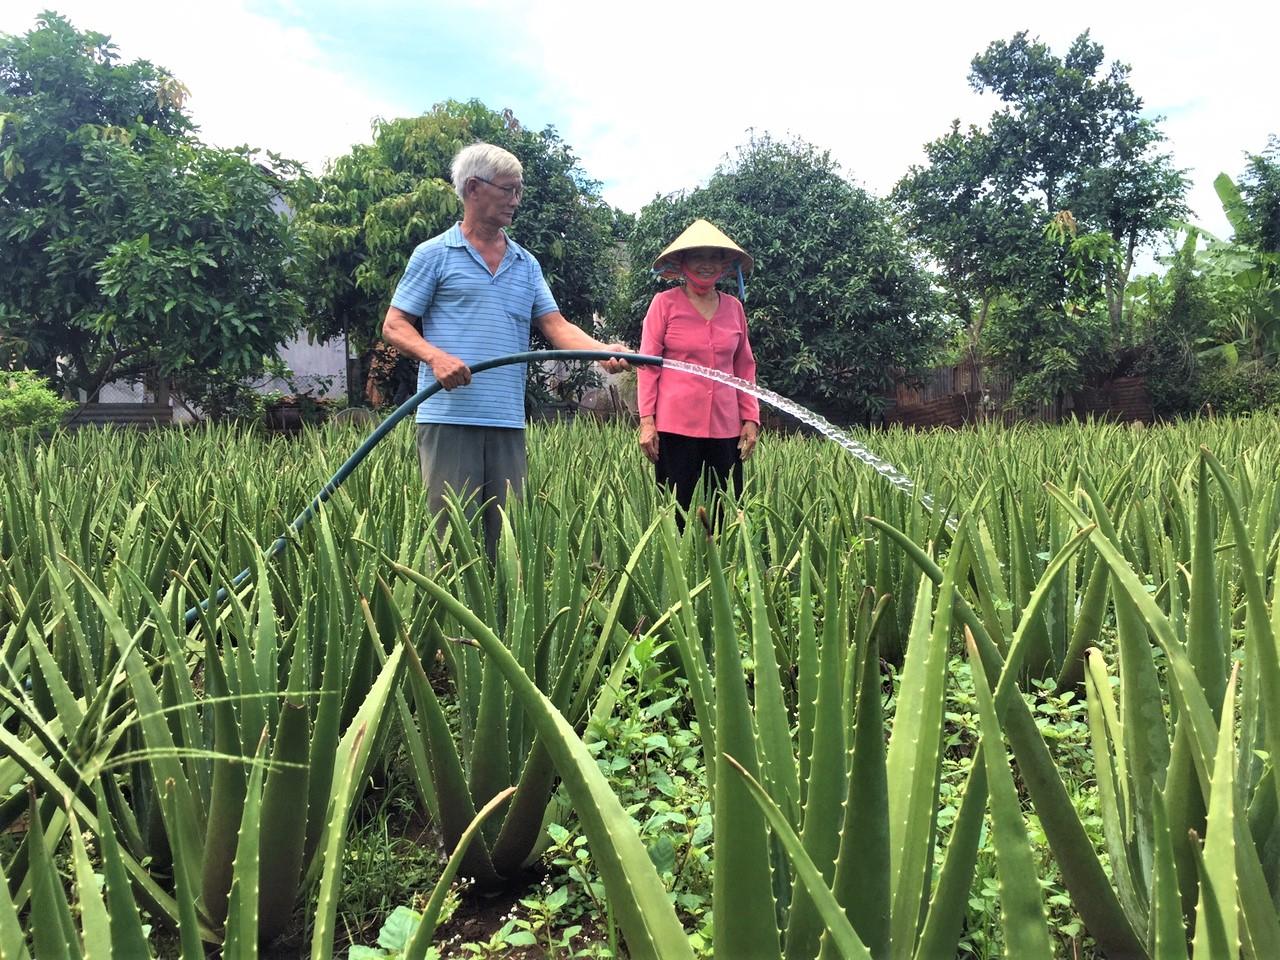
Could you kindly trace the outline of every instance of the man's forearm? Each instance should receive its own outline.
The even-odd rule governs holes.
[[[393,307],[388,310],[383,324],[382,332],[383,339],[401,353],[416,360],[430,364],[440,351],[426,340],[419,332],[414,323],[415,318]]]
[[[609,346],[596,339],[558,313],[540,319],[539,326],[542,333],[551,345],[558,349],[605,350]]]

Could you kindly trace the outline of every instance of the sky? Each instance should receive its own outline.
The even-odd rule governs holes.
[[[1280,2],[1199,3],[1182,14],[1169,2],[952,2],[820,3],[809,1],[634,4],[607,0],[458,0],[448,4],[430,0],[219,0],[215,3],[141,0],[0,0],[0,33],[25,33],[42,9],[56,9],[80,28],[110,34],[124,60],[146,59],[173,72],[190,90],[189,109],[206,142],[223,147],[249,143],[302,161],[314,172],[370,135],[373,119],[418,115],[444,99],[479,99],[493,109],[510,108],[526,127],[554,126],[612,205],[635,213],[654,196],[695,188],[754,134],[801,138],[831,152],[848,178],[881,197],[923,156],[923,145],[947,132],[952,121],[983,124],[997,104],[967,86],[968,63],[991,42],[1025,29],[1060,54],[1086,29],[1108,56],[1132,67],[1130,81],[1150,116],[1158,116],[1176,165],[1188,170],[1193,221],[1217,235],[1230,234],[1211,182],[1222,171],[1236,177],[1280,128],[1275,43],[1280,33]]]

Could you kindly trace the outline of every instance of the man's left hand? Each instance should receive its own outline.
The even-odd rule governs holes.
[[[630,368],[630,364],[625,359],[607,359],[599,361],[600,366],[608,373],[618,373]],[[604,345],[604,349],[615,352],[629,353],[634,352],[627,344],[620,342]]]

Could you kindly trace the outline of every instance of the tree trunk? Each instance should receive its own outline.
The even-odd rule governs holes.
[[[974,377],[974,387],[979,396],[979,408],[976,415],[979,421],[986,421],[990,414],[987,404],[987,395],[984,370],[980,357],[979,344],[991,304],[991,296],[984,294],[977,318],[970,326],[968,348],[969,361]]]
[[[1128,241],[1125,257],[1121,263],[1107,268],[1104,272],[1104,280],[1110,320],[1113,334],[1119,335],[1122,329],[1124,298],[1128,277],[1131,272],[1136,244],[1136,236],[1131,234]]]

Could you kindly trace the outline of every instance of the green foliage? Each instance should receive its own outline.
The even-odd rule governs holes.
[[[450,163],[459,149],[479,140],[494,143],[516,154],[524,168],[525,192],[510,234],[539,260],[562,313],[589,330],[595,313],[603,310],[612,293],[614,262],[612,248],[614,230],[625,229],[626,215],[619,217],[599,198],[599,184],[586,176],[570,148],[551,127],[537,132],[524,128],[508,110],[498,114],[477,101],[450,101],[442,102],[422,116],[377,122],[372,143],[362,144],[332,163],[321,177],[301,182],[293,198],[298,210],[296,224],[307,246],[304,281],[310,330],[321,339],[347,333],[357,350],[366,351],[378,338],[385,311],[410,254],[417,245],[444,231],[462,216],[461,204],[450,182]],[[544,401],[551,397],[551,386],[531,367],[533,398]],[[567,391],[576,395],[578,382]]]
[[[295,249],[287,223],[277,209],[282,179],[295,173],[293,165],[271,156],[272,172],[249,150],[214,150],[194,141],[183,105],[186,90],[167,73],[144,62],[120,65],[113,46],[100,34],[79,32],[60,16],[46,15],[28,35],[0,38],[0,111],[6,119],[0,138],[4,165],[0,197],[0,339],[23,341],[26,363],[60,384],[93,392],[105,381],[156,375],[181,381],[188,370],[216,370],[225,378],[243,378],[261,371],[265,356],[296,329],[302,304],[291,288]]]
[[[1241,415],[1256,411],[1274,410],[1280,408],[1280,370],[1252,361],[1232,365],[1221,362],[1207,364],[1196,381],[1196,409],[1209,408],[1220,415]]]
[[[651,297],[664,286],[649,270],[656,255],[694,219],[702,216],[717,225],[753,256],[756,270],[748,280],[746,310],[761,384],[842,418],[867,418],[879,412],[885,392],[902,373],[926,364],[938,339],[936,307],[927,278],[881,203],[845,178],[830,154],[802,141],[786,143],[764,136],[752,139],[700,189],[655,199],[641,211],[627,244],[631,268],[622,300],[611,319],[618,332],[635,344]],[[736,295],[736,284],[725,284]]]
[[[1280,254],[1280,137],[1271,135],[1262,153],[1250,155],[1246,170],[1239,182],[1246,222],[1242,230],[1237,231],[1237,239],[1266,253]]]
[[[1131,317],[1141,348],[1135,371],[1145,377],[1155,411],[1162,415],[1179,415],[1194,411],[1198,405],[1198,380],[1203,360],[1200,354],[1204,340],[1222,312],[1211,281],[1198,267],[1193,242],[1178,248],[1165,275],[1140,278],[1134,283],[1135,297]]]
[[[1255,214],[1258,206],[1245,202],[1246,189],[1253,183],[1257,199],[1261,174],[1255,173],[1252,182],[1247,175],[1238,184],[1222,173],[1214,184],[1236,236],[1225,241],[1188,226],[1165,277],[1144,279],[1135,312],[1143,353],[1137,369],[1147,374],[1158,412],[1185,413],[1207,404],[1215,409],[1241,413],[1275,404],[1273,380],[1280,365],[1280,254],[1260,248],[1261,236]]]
[[[28,370],[0,371],[0,429],[12,429],[22,427],[33,427],[41,430],[50,429],[58,425],[64,416],[74,408],[75,404],[62,399],[50,388],[47,380]]]
[[[972,325],[971,341],[1017,380],[1033,377],[1020,391],[1022,401],[1056,400],[1103,368],[1124,330],[1125,291],[1135,252],[1185,211],[1186,180],[1159,147],[1164,139],[1156,120],[1143,116],[1143,104],[1128,82],[1129,68],[1116,62],[1106,67],[1102,47],[1082,33],[1061,58],[1024,32],[992,44],[972,62],[969,81],[974,91],[994,93],[1003,102],[985,126],[962,131],[957,121],[946,136],[926,145],[927,165],[910,169],[893,194],[909,227],[941,265],[954,311]],[[998,300],[1016,307],[1002,310],[1003,326],[987,327],[988,312]],[[1054,350],[1054,370],[1039,371],[1041,359]],[[1071,230],[1052,233],[1053,224],[1066,220]]]
[[[0,432],[0,936],[5,955],[87,953],[110,935],[114,956],[176,955],[142,921],[175,927],[185,956],[202,955],[201,941],[251,954],[255,929],[313,916],[312,956],[341,956],[344,906],[358,940],[383,927],[382,955],[423,956],[440,909],[471,898],[436,871],[419,822],[356,801],[368,783],[382,784],[392,752],[408,759],[398,769],[442,836],[444,802],[487,796],[492,766],[448,798],[431,783],[466,726],[519,781],[538,742],[553,752],[562,787],[524,792],[548,875],[460,953],[496,957],[526,946],[596,956],[744,955],[724,948],[743,928],[714,922],[750,899],[764,906],[756,924],[792,956],[837,955],[831,898],[875,955],[992,957],[1044,949],[1043,925],[1058,956],[1185,957],[1196,936],[1200,955],[1280,956],[1273,757],[1280,753],[1274,569],[1280,524],[1275,415],[1190,421],[1138,432],[1115,424],[876,436],[874,445],[956,513],[954,528],[827,443],[784,437],[760,447],[747,492],[712,539],[694,522],[681,534],[625,430],[583,423],[531,430],[531,496],[515,502],[496,567],[476,551],[474,531],[454,521],[442,543],[421,508],[410,434],[398,434],[299,536],[299,544],[188,633],[181,628],[188,598],[208,596],[279,530],[281,505],[303,502],[360,434],[328,425],[290,445],[227,429],[137,434],[61,433],[37,449],[28,433]],[[396,683],[422,646],[426,690]],[[454,865],[467,856],[466,835],[497,851],[473,817],[459,836]],[[901,670],[885,665],[901,621],[908,633]],[[608,453],[594,473],[571,469],[585,447]],[[537,690],[559,669],[565,711]],[[434,696],[443,734],[420,752]],[[725,752],[757,768],[748,789]],[[481,663],[503,672],[486,690]],[[956,657],[963,636],[977,657]],[[222,895],[226,925],[210,914]]]
[[[379,958],[403,958],[408,944],[421,922],[421,914],[406,906],[401,905],[392,910],[378,933],[376,948],[354,945],[348,951],[347,956],[348,960],[379,960]],[[440,954],[435,948],[430,948],[427,954],[427,960],[439,960]]]

